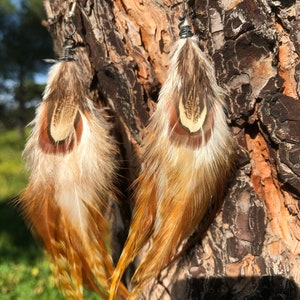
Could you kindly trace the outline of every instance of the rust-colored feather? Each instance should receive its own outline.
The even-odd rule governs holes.
[[[49,79],[42,102],[39,107],[33,123],[33,129],[24,151],[28,167],[31,173],[29,183],[20,200],[25,215],[36,234],[43,244],[53,261],[53,266],[52,270],[58,286],[66,297],[70,299],[83,299],[83,284],[96,291],[105,299],[110,285],[110,279],[114,269],[112,260],[105,241],[108,234],[108,225],[105,216],[108,201],[115,198],[116,190],[114,183],[117,165],[115,159],[117,151],[116,144],[113,138],[109,136],[110,126],[94,107],[92,102],[86,97],[85,88],[80,77],[80,71],[76,63],[63,61],[53,66],[49,74]],[[127,297],[127,289],[122,285],[117,298]]]
[[[158,276],[162,269],[167,266],[174,257],[178,248],[193,232],[203,217],[211,203],[212,199],[216,201],[222,197],[223,191],[231,166],[233,147],[232,139],[226,121],[222,89],[217,84],[211,64],[199,47],[196,37],[177,40],[172,51],[168,77],[161,90],[157,107],[150,121],[148,128],[148,134],[143,143],[143,164],[141,174],[135,182],[136,192],[135,197],[136,201],[128,237],[113,276],[109,299],[112,299],[122,275],[127,267],[149,240],[151,240],[150,246],[131,280],[136,284],[129,299],[138,299],[146,285]]]

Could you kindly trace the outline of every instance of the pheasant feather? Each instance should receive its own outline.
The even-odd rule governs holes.
[[[73,61],[63,61],[55,64],[50,70],[48,83],[45,90],[43,100],[37,110],[36,116],[32,123],[33,129],[24,151],[28,167],[31,173],[29,183],[20,200],[25,215],[37,236],[43,243],[53,262],[52,270],[58,286],[66,297],[70,299],[83,299],[83,283],[94,290],[106,300],[111,278],[114,268],[110,254],[105,243],[108,233],[108,224],[105,217],[108,205],[108,200],[115,197],[116,190],[114,182],[117,165],[115,159],[117,152],[116,143],[109,134],[110,127],[103,117],[86,96],[85,88],[81,78],[77,63]],[[122,285],[118,297],[127,295],[126,289]]]
[[[142,172],[135,182],[136,192],[135,197],[136,201],[128,237],[113,276],[110,294],[110,300],[117,289],[119,281],[127,267],[140,252],[147,242],[151,241],[149,248],[138,266],[132,279],[135,284],[130,299],[138,299],[146,285],[158,276],[161,271],[169,264],[179,247],[194,231],[209,207],[214,198],[216,202],[222,196],[224,187],[231,168],[233,148],[232,138],[226,122],[224,110],[223,90],[217,85],[212,65],[199,47],[197,37],[189,36],[175,42],[170,55],[170,63],[168,75],[160,93],[157,108],[151,118],[148,128],[148,133],[143,143]]]

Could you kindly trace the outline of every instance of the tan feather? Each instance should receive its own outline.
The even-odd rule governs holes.
[[[115,199],[116,189],[114,183],[117,166],[116,161],[117,148],[116,143],[110,135],[110,126],[88,98],[76,62],[63,62],[56,63],[50,70],[48,84],[34,120],[32,133],[26,145],[24,152],[28,167],[31,173],[29,183],[20,200],[25,215],[38,237],[43,243],[53,262],[53,273],[59,287],[68,299],[83,299],[83,283],[93,289],[105,299],[114,267],[105,241],[108,234],[108,223],[105,217],[109,199]],[[127,295],[127,290],[123,285],[118,295],[120,299]]]
[[[148,134],[143,143],[143,164],[141,174],[135,182],[136,192],[135,197],[136,201],[133,213],[133,217],[128,237],[113,276],[110,294],[110,300],[117,289],[119,281],[127,267],[150,239],[151,244],[132,279],[136,284],[129,299],[137,299],[149,281],[155,279],[159,274],[170,262],[181,244],[192,234],[211,204],[211,198],[217,201],[222,197],[225,184],[231,168],[233,148],[232,138],[226,122],[224,110],[224,95],[222,90],[217,84],[212,66],[204,54],[199,48],[196,36],[177,41],[174,46],[171,55],[168,77],[161,90],[157,107],[150,121],[148,128]]]

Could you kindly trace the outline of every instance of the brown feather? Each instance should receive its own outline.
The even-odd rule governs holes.
[[[83,86],[77,75],[78,69],[75,63],[71,62],[62,62],[53,66],[53,67],[49,75],[50,84],[47,85],[42,105],[46,106],[41,117],[41,123],[39,141],[42,150],[47,153],[64,153],[72,150],[77,140],[79,144],[82,132],[82,119],[80,115],[80,110],[84,112],[84,103],[83,99],[85,98]]]
[[[52,259],[53,263],[52,270],[58,286],[66,297],[70,299],[83,299],[83,284],[87,285],[106,299],[111,277],[114,269],[112,259],[105,241],[108,234],[108,223],[105,217],[109,199],[116,199],[116,191],[114,183],[117,165],[115,158],[117,151],[116,143],[109,134],[110,126],[95,108],[92,102],[88,99],[80,75],[80,70],[75,62],[60,62],[52,67],[43,100],[38,109],[33,124],[33,129],[24,151],[28,167],[31,173],[29,183],[20,200],[26,217]],[[127,297],[127,289],[122,285],[117,298]]]
[[[136,181],[136,201],[133,213],[133,217],[128,237],[113,276],[110,294],[112,300],[122,274],[130,263],[139,253],[144,245],[151,240],[150,246],[131,280],[136,283],[129,299],[138,299],[143,290],[150,280],[156,279],[162,269],[166,267],[175,255],[178,248],[194,231],[211,204],[211,198],[217,201],[222,197],[225,184],[231,168],[233,148],[232,138],[227,125],[224,110],[223,92],[217,84],[211,64],[200,49],[196,37],[178,40],[172,50],[168,77],[161,90],[158,104],[148,127],[148,134],[143,143],[143,163],[141,175]]]

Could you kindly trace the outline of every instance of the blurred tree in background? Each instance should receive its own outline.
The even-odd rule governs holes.
[[[42,26],[42,21],[45,17],[41,0],[22,0],[18,1],[6,0],[0,0],[0,96],[0,129],[7,129],[17,127],[22,135],[24,135],[24,126],[32,119],[34,110],[33,105],[35,99],[40,99],[44,85],[36,82],[36,78],[41,74],[45,73],[48,65],[42,60],[53,56],[52,43],[45,27]]]

